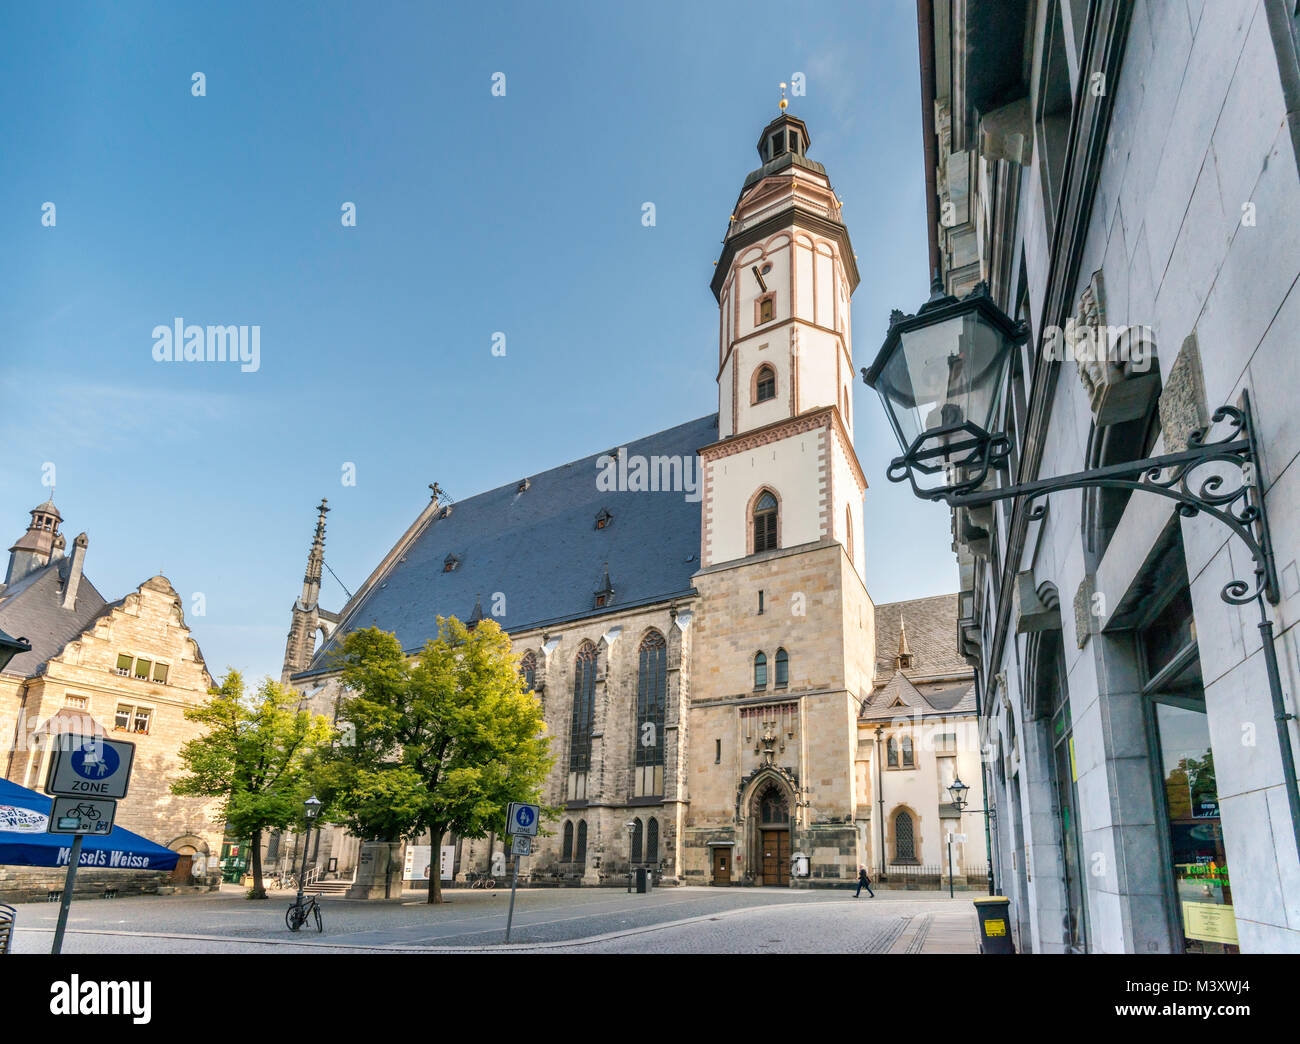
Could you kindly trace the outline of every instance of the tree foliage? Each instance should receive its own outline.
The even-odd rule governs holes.
[[[205,727],[205,734],[182,745],[180,755],[188,773],[172,785],[173,794],[217,798],[228,831],[241,838],[249,838],[253,859],[253,898],[265,898],[260,855],[261,834],[268,829],[286,829],[300,822],[304,801],[312,789],[311,766],[314,758],[329,746],[334,734],[325,718],[300,709],[300,694],[266,677],[255,693],[247,693],[240,672],[230,669],[202,706],[187,709],[184,717]]]
[[[524,688],[508,636],[490,619],[469,627],[455,618],[438,617],[438,638],[429,641],[413,661],[406,656],[395,636],[374,627],[349,633],[343,643],[341,680],[347,692],[339,701],[339,721],[348,742],[337,747],[324,776],[333,818],[361,837],[392,841],[417,838],[427,831],[435,850],[446,832],[477,838],[504,829],[506,807],[510,801],[536,801],[552,763],[540,708],[535,695]],[[429,902],[441,902],[438,874],[432,875]]]

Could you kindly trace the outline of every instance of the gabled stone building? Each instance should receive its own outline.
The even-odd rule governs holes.
[[[0,588],[0,630],[28,639],[32,650],[14,657],[0,674],[0,724],[5,746],[0,752],[0,770],[9,781],[42,791],[53,748],[63,734],[101,734],[135,743],[136,753],[128,795],[118,803],[116,823],[183,854],[172,879],[115,871],[89,872],[78,877],[78,890],[215,886],[222,831],[209,801],[172,796],[169,785],[182,774],[179,746],[200,734],[200,727],[184,719],[184,710],[205,702],[212,680],[184,618],[182,601],[165,577],[156,575],[119,600],[107,602],[84,571],[89,540],[84,532],[73,541],[73,553],[66,556],[60,511],[49,501],[32,510],[28,529],[11,548],[5,583]],[[62,872],[0,868],[0,894],[43,895],[45,887],[59,887]]]

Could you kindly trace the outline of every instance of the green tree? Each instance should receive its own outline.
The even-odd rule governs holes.
[[[285,829],[294,825],[302,814],[302,804],[312,788],[311,767],[314,757],[328,747],[335,734],[324,717],[299,709],[300,694],[266,677],[255,693],[247,693],[240,672],[230,669],[202,706],[185,710],[185,717],[206,727],[204,735],[182,745],[180,753],[188,774],[172,785],[173,794],[220,799],[220,812],[230,831],[251,841],[254,883],[249,898],[266,899],[260,855],[261,835],[266,829]]]
[[[463,837],[481,837],[504,828],[506,807],[510,801],[536,801],[553,761],[537,697],[524,688],[508,636],[490,619],[469,627],[455,618],[437,618],[438,635],[411,661],[394,635],[372,627],[350,633],[343,642],[341,679],[348,693],[339,702],[339,719],[348,741],[336,748],[329,767],[327,790],[334,818],[360,837],[391,841],[415,839],[428,831],[435,852],[449,830]],[[428,903],[441,903],[440,874],[431,874]]]

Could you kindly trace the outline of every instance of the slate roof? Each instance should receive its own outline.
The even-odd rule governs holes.
[[[863,701],[859,716],[861,720],[886,720],[933,714],[975,714],[975,700],[972,669],[957,652],[957,621],[958,595],[950,594],[877,605],[875,609],[876,637],[876,683],[872,694]],[[899,647],[900,630],[905,630],[908,650],[913,654],[912,667],[899,670],[896,663]]]
[[[959,654],[957,644],[958,594],[949,594],[878,605],[875,609],[876,641],[876,676],[878,683],[889,681],[896,669],[895,661],[899,646],[900,619],[905,620],[908,645],[913,656],[912,667],[906,671],[914,680],[929,677],[971,674],[971,668]]]
[[[13,657],[4,672],[29,677],[39,673],[41,666],[85,630],[106,606],[105,600],[84,573],[79,583],[74,608],[68,611],[61,606],[63,585],[72,561],[65,557],[55,560],[4,589],[0,594],[0,629],[16,637],[26,638],[32,644],[32,651]]]
[[[684,492],[644,491],[605,492],[597,488],[597,458],[617,447],[605,447],[600,452],[528,478],[528,489],[520,492],[520,479],[455,503],[446,518],[436,514],[392,566],[346,608],[339,628],[316,652],[309,667],[296,677],[332,670],[333,656],[347,632],[373,625],[394,633],[407,651],[415,651],[436,634],[436,615],[468,619],[480,597],[485,611],[507,631],[525,630],[550,623],[609,613],[692,593],[691,577],[699,568],[702,508]],[[688,463],[691,479],[697,478],[696,451],[717,440],[717,414],[712,414],[626,444],[628,457],[678,456]],[[609,606],[597,610],[593,604],[607,567],[614,594]],[[612,513],[613,519],[604,529],[595,529],[596,516],[603,508]],[[497,592],[504,596],[505,615],[493,614]],[[460,560],[451,572],[443,572],[448,554]]]
[[[859,720],[891,720],[938,714],[952,715],[975,714],[976,707],[973,682],[964,681],[956,684],[914,684],[903,671],[896,671],[888,682],[878,688],[860,709]]]

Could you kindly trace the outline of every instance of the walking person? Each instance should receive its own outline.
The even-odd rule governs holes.
[[[871,883],[865,868],[860,866],[857,882],[857,888],[855,892],[855,898],[860,897],[861,890],[865,887],[868,892],[870,898],[874,898],[874,893],[871,887]]]

